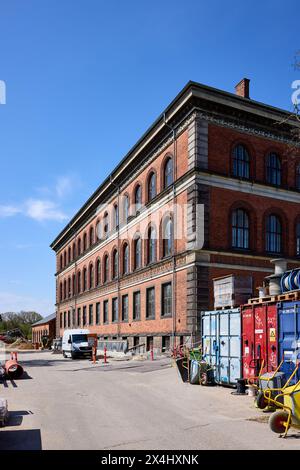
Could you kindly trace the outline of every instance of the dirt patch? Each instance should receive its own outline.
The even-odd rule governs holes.
[[[263,416],[259,416],[246,419],[248,421],[252,421],[260,423],[267,423],[269,420],[269,415],[265,415]]]

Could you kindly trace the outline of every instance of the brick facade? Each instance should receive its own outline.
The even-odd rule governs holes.
[[[165,117],[159,119],[74,217],[51,245],[56,253],[56,279],[57,335],[61,336],[65,328],[84,326],[104,338],[127,337],[131,346],[137,340],[158,348],[193,337],[197,341],[200,337],[200,311],[213,307],[212,280],[216,277],[234,273],[253,276],[254,291],[273,270],[270,261],[275,255],[266,251],[266,221],[269,214],[275,214],[282,222],[282,250],[278,255],[287,257],[290,267],[298,265],[296,247],[296,225],[300,212],[296,173],[300,156],[290,137],[294,122],[274,127],[274,118],[281,122],[285,112],[191,82],[167,109]],[[249,217],[249,246],[245,249],[232,248],[232,214],[235,209],[243,209]],[[247,150],[249,157],[249,176],[245,178],[235,177],[233,165],[233,154],[235,146],[241,144]],[[266,182],[266,156],[272,152],[281,158],[281,183],[278,188]],[[174,239],[170,252],[165,256],[163,234],[168,216],[172,219],[175,233],[182,228],[181,236]],[[204,245],[199,247],[196,242],[199,226],[196,209],[198,203],[203,205],[204,227]],[[150,225],[154,228],[157,236],[155,241],[156,259],[149,264],[149,243],[147,236]],[[154,287],[155,318],[147,318],[146,292]],[[140,319],[133,319],[134,293],[140,291]],[[141,264],[136,267],[135,240],[141,237]],[[156,180],[156,196],[149,202],[149,185],[153,173]],[[122,220],[123,196],[129,197],[129,212],[127,220]],[[122,322],[122,296],[128,296],[128,317]],[[173,167],[171,184],[167,184],[166,163],[171,158]],[[164,286],[169,282],[172,287],[172,297],[163,302]],[[112,320],[112,304],[118,298],[118,322]],[[108,231],[100,233],[100,239],[96,237],[100,225],[103,230],[106,212],[109,217]],[[118,252],[119,272],[113,279],[114,267],[113,252]],[[136,211],[135,198],[138,185],[141,191],[141,207]],[[119,207],[119,226],[114,225],[114,205]],[[129,269],[124,272],[127,244],[129,252]],[[104,323],[103,312],[108,301],[108,322]],[[96,278],[98,259],[101,264],[100,280]],[[180,219],[175,216],[182,206],[186,209]],[[108,259],[108,278],[104,274],[106,255]],[[84,307],[86,310],[87,323],[82,324]],[[166,304],[171,311],[162,316]],[[96,319],[96,308],[100,310],[100,317]],[[90,304],[94,318],[89,318]],[[89,276],[93,272],[91,286]],[[86,271],[86,286],[83,279]]]

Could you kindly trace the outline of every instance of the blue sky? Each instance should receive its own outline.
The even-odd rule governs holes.
[[[1,161],[0,212],[0,242],[1,258],[0,281],[0,311],[33,309],[44,315],[54,312],[55,292],[55,257],[49,246],[55,236],[153,121],[190,79],[232,92],[236,83],[245,76],[251,79],[251,98],[291,110],[291,83],[300,77],[293,67],[295,53],[300,50],[299,27],[299,6],[296,1],[266,1],[262,2],[178,0],[125,1],[81,0],[0,0],[0,79],[6,82],[6,105],[0,105],[0,155]]]

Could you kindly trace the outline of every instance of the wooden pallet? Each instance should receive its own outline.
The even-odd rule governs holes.
[[[217,307],[216,306],[215,310],[219,310],[218,311],[230,309],[238,308],[238,305],[237,307],[230,305],[227,306]]]
[[[298,290],[296,291],[291,291],[281,294],[277,295],[260,297],[256,298],[249,299],[247,305],[253,305],[263,303],[275,302],[288,301],[300,300],[300,291]]]
[[[250,305],[262,303],[276,302],[278,296],[266,296],[262,297],[252,298],[248,300],[248,304],[246,305]]]
[[[276,297],[278,297],[278,301],[285,301],[290,300],[288,301],[300,300],[300,291],[298,290],[296,291],[291,291],[281,294]]]

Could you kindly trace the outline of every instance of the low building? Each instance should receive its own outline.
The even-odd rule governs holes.
[[[271,258],[286,257],[289,269],[299,265],[300,249],[300,162],[299,143],[295,137],[299,132],[300,124],[291,113],[250,99],[249,80],[243,79],[236,87],[236,94],[230,93],[190,81],[80,209],[56,238],[51,245],[56,254],[56,287],[57,335],[61,337],[66,328],[83,327],[105,339],[128,338],[129,348],[143,342],[149,348],[167,349],[192,337],[195,342],[201,338],[200,321],[201,311],[213,308],[213,279],[230,274],[253,277],[253,294],[274,268],[270,263]]]
[[[49,340],[53,340],[55,338],[56,332],[56,313],[54,313],[40,320],[32,325],[32,343],[41,343],[41,340],[43,336],[47,336]]]

